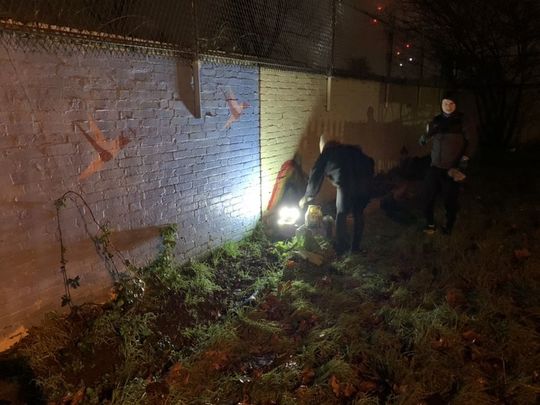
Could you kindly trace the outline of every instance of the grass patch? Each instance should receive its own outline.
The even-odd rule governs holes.
[[[51,314],[9,353],[10,360],[24,363],[25,376],[31,375],[40,387],[45,401],[68,403],[82,397],[85,403],[138,403],[193,404],[218,403],[265,404],[340,404],[431,404],[538,403],[540,396],[538,369],[540,362],[539,315],[540,303],[540,216],[538,205],[540,189],[533,186],[540,173],[534,164],[526,174],[531,182],[519,181],[524,193],[502,192],[502,187],[517,188],[509,170],[476,168],[471,174],[462,195],[462,207],[454,234],[426,236],[420,232],[420,222],[398,222],[378,211],[367,217],[363,253],[331,262],[328,241],[308,236],[275,243],[268,242],[260,226],[246,239],[228,243],[199,259],[180,264],[175,261],[176,229],[172,226],[162,230],[163,250],[147,267],[133,268],[116,282],[114,300],[102,306],[74,307],[69,315]],[[323,266],[313,266],[293,253],[300,248],[320,251],[327,260]],[[413,188],[408,204],[417,205]]]

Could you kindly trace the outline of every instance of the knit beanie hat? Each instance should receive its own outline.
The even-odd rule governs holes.
[[[442,97],[441,100],[447,99],[452,101],[457,104],[457,93],[453,91],[447,91],[445,92],[444,92]]]

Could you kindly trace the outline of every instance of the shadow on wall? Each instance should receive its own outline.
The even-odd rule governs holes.
[[[421,118],[417,123],[413,124],[406,120],[400,118],[390,122],[378,122],[375,117],[375,110],[374,106],[369,106],[366,111],[365,120],[359,121],[353,121],[333,119],[333,111],[312,115],[308,125],[301,137],[296,152],[300,156],[303,170],[308,174],[319,155],[319,136],[324,133],[330,139],[334,139],[343,143],[357,145],[361,147],[364,152],[375,160],[376,173],[385,172],[399,166],[401,158],[429,155],[429,148],[423,148],[418,145],[418,139],[421,135],[425,124]],[[335,190],[326,179],[320,193],[321,199],[327,200],[334,197]],[[314,110],[319,111],[322,106],[317,106]],[[410,115],[417,113],[411,110]]]
[[[196,109],[195,99],[193,70],[191,65],[186,62],[188,61],[180,60],[176,63],[177,73],[177,89],[180,101],[181,101],[191,114],[192,116],[196,117],[198,113]]]
[[[0,299],[0,305],[3,309],[0,315],[0,321],[3,326],[0,330],[0,351],[6,350],[25,335],[25,330],[40,320],[35,314],[54,310],[58,310],[64,290],[60,269],[60,243],[52,239],[30,247],[15,254],[3,254],[2,265],[11,270],[13,277],[4,282],[1,290],[4,294]],[[68,277],[80,276],[82,288],[71,291],[74,304],[79,305],[89,301],[98,302],[105,300],[113,281],[106,265],[96,250],[96,246],[88,239],[67,242],[65,246],[66,268]],[[156,251],[160,243],[160,228],[153,226],[139,229],[116,231],[111,234],[111,241],[114,247],[122,252],[130,252],[130,257],[141,258],[133,265],[142,265],[144,260],[149,260],[148,253]],[[44,268],[50,274],[58,273],[56,277],[43,277]],[[122,268],[119,258],[115,258],[115,262]]]
[[[388,123],[382,122],[377,122],[374,117],[372,105],[366,112],[367,118],[367,122],[345,122],[343,131],[342,142],[361,146],[364,152],[375,160],[376,170],[377,173],[387,171],[397,166],[404,150],[411,156],[421,156],[430,153],[427,148],[421,148],[418,144],[418,138],[422,135],[423,125],[406,125],[400,120],[396,120]]]

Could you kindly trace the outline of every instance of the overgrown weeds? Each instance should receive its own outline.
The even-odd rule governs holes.
[[[104,306],[74,307],[68,317],[53,314],[9,355],[26,360],[48,401],[55,402],[125,404],[129,403],[352,404],[486,404],[490,403],[537,404],[540,395],[539,282],[540,213],[538,205],[540,191],[533,183],[540,173],[537,166],[528,174],[532,185],[524,194],[501,193],[501,186],[515,187],[507,166],[505,172],[474,170],[462,196],[462,208],[454,234],[426,236],[420,232],[420,223],[397,223],[379,211],[368,216],[362,254],[331,261],[326,240],[301,237],[271,245],[258,227],[250,238],[236,243],[229,243],[198,260],[180,264],[174,260],[175,228],[169,226],[162,231],[163,247],[161,254],[145,268],[130,268],[130,273],[116,281],[114,298]],[[295,255],[295,250],[317,248],[327,260],[322,266],[315,266]]]

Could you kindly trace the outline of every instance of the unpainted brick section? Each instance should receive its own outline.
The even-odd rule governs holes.
[[[4,174],[0,179],[0,254],[2,258],[0,269],[0,341],[18,327],[35,323],[45,310],[58,309],[63,289],[62,278],[59,272],[59,249],[54,201],[67,191],[72,190],[84,196],[99,223],[109,223],[118,247],[134,263],[142,265],[159,250],[158,227],[177,223],[179,236],[177,255],[181,261],[232,239],[238,239],[253,227],[260,213],[259,118],[259,71],[255,67],[207,64],[201,69],[202,118],[198,119],[191,114],[190,95],[180,90],[179,81],[189,85],[192,77],[180,76],[176,60],[158,57],[116,56],[101,54],[57,55],[0,48],[0,69],[4,79],[0,85],[0,167]],[[65,208],[60,211],[69,275],[81,277],[81,287],[73,292],[75,303],[88,299],[101,299],[111,280],[88,238],[97,229],[82,201],[67,199]],[[131,140],[118,154],[85,180],[78,177],[98,155],[81,130],[89,131],[89,115],[108,141],[124,134]],[[250,105],[229,129],[223,129],[231,113],[225,98],[231,94]]]
[[[438,90],[411,86],[387,85],[382,83],[349,79],[333,78],[331,84],[330,108],[327,112],[327,78],[321,75],[282,71],[261,67],[260,77],[261,107],[261,171],[263,208],[267,205],[277,173],[282,164],[299,152],[304,170],[308,173],[318,155],[318,138],[323,133],[331,138],[361,146],[375,160],[377,171],[385,171],[398,164],[404,146],[410,155],[426,153],[418,148],[417,142],[427,119],[439,111]],[[325,183],[321,194],[324,199],[333,198],[334,190]]]

